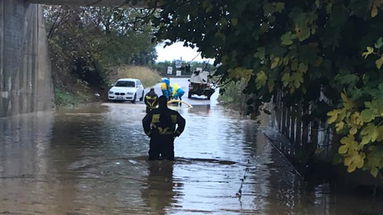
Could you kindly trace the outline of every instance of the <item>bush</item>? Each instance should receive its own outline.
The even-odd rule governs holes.
[[[246,102],[247,98],[248,97],[243,94],[243,90],[246,86],[246,81],[242,80],[243,81],[231,82],[227,83],[224,87],[225,88],[221,88],[220,93],[218,100],[221,104],[242,112],[247,109],[246,108]]]
[[[58,88],[56,88],[55,91],[55,100],[56,104],[60,106],[64,106],[72,104],[73,105],[78,103],[78,99],[75,94]]]
[[[161,79],[161,77],[156,70],[153,70],[147,67],[139,66],[135,66],[121,65],[123,66],[119,66],[112,68],[112,72],[111,74],[110,81],[113,82],[121,78],[135,78],[140,79],[144,86],[145,87],[149,87],[153,86],[158,83]]]

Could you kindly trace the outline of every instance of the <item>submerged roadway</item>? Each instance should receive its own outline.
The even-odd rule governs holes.
[[[273,149],[271,145],[259,131],[256,123],[218,105],[216,92],[209,101],[202,98],[185,99],[194,108],[175,107],[187,120],[186,130],[175,142],[176,161],[147,161],[148,140],[142,129],[141,121],[145,114],[145,107],[143,103],[113,103],[93,104],[82,108],[53,112],[43,112],[0,119],[0,214],[61,214],[65,215],[158,214],[226,214],[377,214],[383,210],[383,204],[364,196],[357,196],[353,194],[334,192],[331,186],[324,182],[313,184],[306,183],[293,169],[285,159]],[[187,90],[187,79],[172,79],[171,82],[177,82]]]

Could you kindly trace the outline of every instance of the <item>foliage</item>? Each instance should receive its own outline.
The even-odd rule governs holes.
[[[86,103],[99,101],[100,97],[99,92],[94,89],[90,88],[88,83],[79,79],[74,78],[70,76],[69,77],[65,76],[60,76],[61,82],[57,83],[54,90],[55,94],[55,104],[59,107],[76,106],[82,103]]]
[[[242,80],[234,82],[230,82],[222,86],[221,85],[220,96],[218,97],[218,101],[222,104],[228,106],[233,109],[241,112],[246,106],[246,96],[243,96],[242,90],[245,88],[247,83],[246,80],[242,79]]]
[[[368,46],[362,56],[370,61],[375,62],[376,70],[367,72],[360,79],[363,83],[362,87],[355,87],[347,91],[353,96],[348,96],[345,92],[341,93],[342,103],[341,107],[333,110],[327,114],[329,117],[328,122],[334,124],[338,133],[342,134],[341,145],[338,152],[345,157],[344,162],[350,173],[357,168],[364,168],[370,170],[372,175],[377,176],[383,167],[383,158],[381,153],[383,153],[383,145],[382,147],[383,138],[383,83],[380,83],[376,80],[370,80],[379,73],[382,65],[383,58],[381,49],[383,45],[383,39],[380,37],[373,47]]]
[[[317,0],[309,1],[299,0],[295,1],[281,0],[219,0],[215,1],[203,0],[190,1],[184,0],[162,0],[160,13],[153,16],[152,21],[159,29],[156,35],[158,39],[168,39],[172,42],[186,40],[185,45],[197,46],[203,57],[215,59],[215,64],[219,65],[218,74],[225,80],[240,80],[242,74],[250,77],[244,93],[251,95],[249,102],[249,112],[257,112],[264,103],[272,101],[276,94],[282,91],[285,105],[298,104],[311,106],[311,113],[304,118],[326,120],[328,111],[329,123],[335,123],[336,130],[341,137],[339,152],[343,157],[349,172],[362,168],[368,170],[375,176],[380,175],[383,168],[382,132],[383,112],[382,108],[383,100],[382,45],[383,25],[382,0]]]
[[[155,45],[151,41],[153,31],[152,27],[139,21],[140,17],[144,16],[144,12],[131,9],[100,7],[83,7],[75,8],[60,6],[50,6],[45,8],[45,15],[49,32],[48,37],[51,42],[56,42],[59,47],[55,46],[53,50],[64,47],[67,55],[89,57],[101,62],[103,65],[130,64],[144,65],[145,64],[152,64],[156,58]]]
[[[56,104],[60,106],[73,105],[77,104],[78,103],[82,100],[83,100],[85,96],[82,95],[82,96],[77,95],[71,92],[65,91],[59,88],[56,88],[55,91]]]
[[[99,91],[105,90],[109,77],[108,71],[110,67],[121,64],[148,65],[153,64],[156,58],[155,46],[152,42],[153,29],[150,25],[140,22],[140,17],[145,15],[146,11],[122,8],[92,7],[45,6],[44,14],[48,31],[48,38],[50,54],[53,67],[53,76],[56,88],[62,89],[75,95],[77,94],[69,82],[77,83],[71,79],[75,78],[85,82],[87,86],[97,89]],[[60,96],[55,98],[60,100]]]

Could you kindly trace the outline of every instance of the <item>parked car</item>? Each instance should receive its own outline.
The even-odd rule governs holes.
[[[110,90],[109,89],[108,96],[108,100],[111,101],[130,101],[134,104],[138,98],[141,102],[143,100],[144,96],[144,88],[140,80],[138,79],[134,79],[127,78],[123,79],[118,79]]]

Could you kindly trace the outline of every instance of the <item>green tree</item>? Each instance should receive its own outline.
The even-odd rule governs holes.
[[[212,64],[207,62],[203,62],[191,61],[192,62],[181,61],[181,67],[180,69],[184,75],[192,75],[190,74],[198,68],[198,67],[204,69],[202,70],[208,71],[212,73],[214,73],[216,69]],[[168,67],[172,67],[174,72],[175,70],[176,72],[176,61],[165,61],[163,62],[158,62],[153,65],[153,68],[159,72],[160,74],[165,75],[167,74],[167,69]]]
[[[70,71],[82,80],[93,86],[101,86],[106,83],[107,73],[107,68],[121,64],[148,65],[153,64],[156,58],[155,45],[152,41],[153,30],[151,26],[140,21],[140,18],[146,14],[146,10],[139,10],[123,8],[93,7],[76,7],[54,6],[46,6],[44,12],[47,25],[49,46],[52,60],[55,70]]]
[[[285,105],[295,104],[310,105],[312,110],[308,118],[324,120],[335,124],[336,132],[340,135],[339,152],[349,172],[362,168],[370,171],[373,176],[381,175],[383,167],[383,90],[382,55],[383,15],[380,11],[383,4],[383,0],[315,0],[311,1],[299,0],[294,1],[282,0],[219,0],[215,1],[203,0],[188,1],[184,0],[160,0],[161,10],[152,19],[155,26],[159,29],[156,35],[159,40],[168,39],[172,42],[186,40],[185,45],[197,46],[203,57],[215,58],[215,64],[220,65],[217,73],[225,80],[238,80],[250,76],[245,93],[251,95],[249,112],[257,112],[263,103],[272,101],[281,90]],[[329,102],[320,102],[324,99]]]

